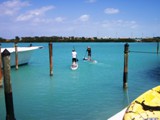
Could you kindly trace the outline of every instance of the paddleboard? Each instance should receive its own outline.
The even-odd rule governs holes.
[[[72,70],[74,70],[78,69],[78,63],[74,64],[72,64],[71,67]]]
[[[125,112],[123,119],[124,120],[160,120],[160,86],[158,86],[156,87],[151,89],[144,93],[136,99],[130,104]]]
[[[85,58],[82,60],[93,63],[97,63],[97,61],[95,60],[90,59],[92,60],[87,59],[89,58]]]

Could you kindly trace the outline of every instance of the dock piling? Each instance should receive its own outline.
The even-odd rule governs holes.
[[[4,92],[5,96],[6,110],[6,120],[16,120],[14,114],[13,100],[12,91],[11,85],[10,74],[10,52],[6,49],[5,49],[2,54],[3,71],[4,79]]]
[[[128,87],[127,81],[128,79],[128,55],[129,49],[129,45],[127,42],[124,46],[124,67],[123,80],[123,87],[124,89]]]
[[[2,70],[2,63],[1,50],[1,43],[0,45],[0,87],[2,87],[3,82],[2,77],[3,79]]]
[[[18,69],[18,54],[17,43],[15,43],[15,65],[17,71]]]
[[[52,47],[52,43],[50,41],[49,43],[49,57],[50,69],[50,76],[54,75],[53,74],[53,61],[51,60],[53,60],[52,56],[53,57]]]

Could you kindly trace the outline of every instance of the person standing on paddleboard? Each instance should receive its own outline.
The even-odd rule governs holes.
[[[74,48],[72,51],[72,65],[75,65],[77,61],[77,53]]]
[[[88,59],[90,62],[91,58],[91,47],[88,46],[86,51],[88,52]]]

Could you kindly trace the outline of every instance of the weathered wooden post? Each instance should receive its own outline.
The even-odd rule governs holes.
[[[49,57],[50,69],[50,76],[54,75],[53,74],[53,64],[52,62],[53,58],[52,60],[53,55],[52,50],[52,44],[53,43],[49,42]]]
[[[159,53],[159,41],[157,41],[157,56]]]
[[[0,86],[1,88],[3,83],[2,78],[3,78],[2,71],[2,64],[1,51],[1,43],[0,45]]]
[[[18,69],[18,54],[17,43],[15,43],[15,65],[17,71]]]
[[[11,85],[10,74],[10,52],[6,49],[5,49],[2,54],[3,67],[4,83],[4,92],[5,96],[6,110],[6,120],[16,120],[14,114],[13,100],[12,91]]]
[[[124,67],[123,80],[123,88],[127,88],[128,87],[127,83],[128,77],[128,58],[129,46],[127,42],[124,46]]]

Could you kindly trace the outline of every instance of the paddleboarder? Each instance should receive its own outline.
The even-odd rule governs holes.
[[[72,51],[72,65],[76,65],[77,59],[77,53],[74,48]]]
[[[88,52],[88,59],[90,62],[91,58],[91,48],[92,47],[88,46],[86,51]]]

